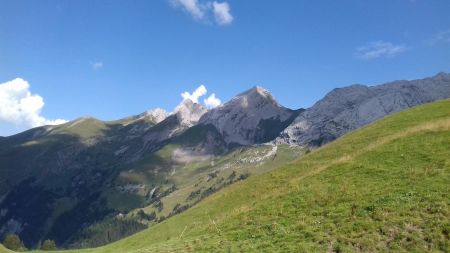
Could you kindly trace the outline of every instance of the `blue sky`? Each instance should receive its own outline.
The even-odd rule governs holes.
[[[309,107],[333,88],[359,83],[372,85],[398,79],[414,79],[433,75],[441,71],[450,72],[450,0],[375,0],[371,1],[351,0],[336,1],[210,0],[81,0],[77,1],[57,0],[28,1],[18,0],[0,0],[0,85],[21,77],[29,86],[22,86],[22,96],[35,97],[37,93],[42,101],[32,100],[39,118],[34,121],[43,123],[58,119],[71,120],[86,114],[105,120],[116,119],[157,107],[171,111],[181,100],[181,92],[191,92],[202,84],[224,102],[256,84],[269,89],[282,105],[292,108]],[[26,120],[14,121],[15,116],[10,114],[2,117],[0,107],[0,135],[9,135],[30,127]],[[13,89],[18,82],[14,81],[4,90]],[[0,104],[8,99],[0,96]]]

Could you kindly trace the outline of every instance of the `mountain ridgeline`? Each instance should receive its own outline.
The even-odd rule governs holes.
[[[334,89],[322,99],[299,115],[290,126],[283,131],[277,141],[305,145],[319,146],[329,142],[349,132],[381,118],[389,114],[403,110],[407,108],[441,99],[450,98],[450,75],[445,73],[439,73],[434,77],[410,81],[396,81],[377,86],[352,85],[347,87]]]
[[[433,77],[410,81],[397,81],[377,86],[354,85],[333,90],[310,108],[293,110],[281,106],[268,91],[258,86],[238,95],[227,103],[209,110],[189,100],[184,100],[171,114],[159,109],[115,121],[101,121],[91,117],[84,117],[61,125],[38,127],[13,136],[0,138],[0,237],[13,233],[18,234],[28,248],[33,248],[45,239],[53,239],[61,247],[92,247],[114,241],[161,222],[168,217],[186,210],[214,192],[250,176],[268,171],[300,157],[309,149],[323,145],[347,133],[393,113],[418,105],[450,97],[450,74],[441,73]]]

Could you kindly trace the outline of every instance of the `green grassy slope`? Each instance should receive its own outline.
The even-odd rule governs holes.
[[[250,176],[257,175],[279,167],[288,162],[300,157],[305,151],[301,148],[284,145],[276,147],[269,145],[260,145],[252,147],[240,148],[228,154],[207,159],[203,161],[192,161],[188,163],[174,166],[174,173],[168,178],[168,182],[176,187],[176,190],[165,196],[161,197],[159,203],[163,203],[159,211],[156,203],[130,213],[128,216],[134,215],[138,210],[143,210],[148,214],[155,212],[157,217],[167,217],[174,213],[174,208],[178,205],[182,209],[187,208],[207,196],[233,183],[244,179]],[[167,161],[172,154],[172,150],[167,151],[167,149],[171,149],[170,145],[155,153]],[[134,178],[145,178],[139,169],[134,169],[132,172],[126,173]],[[164,157],[161,153],[168,153],[169,157]],[[147,166],[152,163],[147,162]]]
[[[214,252],[262,252],[327,252],[371,252],[375,251],[414,252],[449,252],[450,204],[450,99],[418,107],[393,115],[345,136],[305,156],[301,159],[279,169],[239,182],[212,195],[190,209],[138,234],[112,244],[96,249],[73,251],[78,253],[87,252],[103,253],[124,252],[191,252],[195,251]]]
[[[10,253],[13,252],[7,249],[2,245],[0,243],[0,253]]]
[[[278,167],[297,158],[304,153],[304,149],[265,145],[237,148],[230,152],[225,153],[225,144],[215,128],[208,126],[195,126],[174,139],[157,151],[145,152],[133,162],[135,154],[142,151],[145,131],[154,132],[177,122],[169,121],[149,129],[154,123],[148,118],[134,117],[112,122],[105,122],[89,117],[84,117],[58,126],[36,128],[12,137],[5,146],[0,140],[0,199],[6,199],[0,206],[0,210],[8,210],[10,216],[0,216],[0,221],[5,224],[17,212],[20,216],[16,220],[28,224],[22,232],[22,238],[29,248],[34,248],[39,240],[53,239],[61,246],[78,248],[100,246],[134,233],[182,211],[222,188],[251,175],[259,174]],[[22,212],[22,210],[33,210],[33,212]],[[11,197],[12,191],[16,196]]]

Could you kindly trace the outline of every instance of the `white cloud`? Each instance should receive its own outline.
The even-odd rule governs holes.
[[[221,104],[221,100],[218,98],[216,98],[215,93],[212,93],[208,98],[204,99],[204,103],[207,108],[209,109],[214,108],[220,105]]]
[[[357,48],[356,55],[358,58],[370,60],[370,59],[374,59],[383,57],[386,58],[390,58],[395,56],[406,51],[407,47],[404,45],[395,45],[389,42],[379,41],[375,41],[377,42],[372,42],[367,44],[367,45]]]
[[[214,1],[212,7],[213,5],[213,10],[216,22],[221,25],[224,25],[231,24],[233,20],[233,17],[230,12],[230,7],[228,3],[226,2],[219,3],[219,2]]]
[[[207,90],[205,86],[204,85],[200,85],[200,86],[196,88],[196,89],[192,94],[186,91],[181,94],[184,100],[189,99],[193,102],[196,103],[198,103],[198,99],[202,96],[204,96],[207,92]]]
[[[208,1],[196,0],[170,0],[170,2],[174,8],[179,8],[192,16],[196,20],[211,22],[213,21],[213,16],[215,22],[220,25],[227,25],[232,23],[233,19],[230,6],[227,2]]]
[[[0,84],[0,123],[6,123],[13,124],[17,126],[28,127],[35,127],[45,125],[55,125],[64,123],[68,121],[62,119],[52,120],[48,120],[41,115],[41,111],[44,106],[44,101],[42,97],[36,94],[31,94],[30,89],[29,91],[30,86],[28,82],[20,78],[15,78],[17,79]]]
[[[181,8],[188,13],[195,19],[203,19],[205,14],[205,10],[207,7],[206,5],[202,5],[197,1],[199,0],[171,0],[172,5],[175,7]]]
[[[92,64],[92,68],[95,70],[99,69],[103,67],[103,62],[96,62]]]
[[[203,85],[199,85],[191,94],[187,91],[184,92],[180,95],[183,97],[183,101],[187,99],[188,99],[195,103],[199,103],[199,98],[206,95],[207,93],[207,88]],[[203,100],[204,105],[209,109],[215,108],[221,104],[221,99],[217,98],[215,93],[212,93],[210,96]]]

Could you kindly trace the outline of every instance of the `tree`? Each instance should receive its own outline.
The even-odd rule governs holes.
[[[48,240],[45,240],[42,244],[40,248],[40,250],[47,251],[57,250],[56,244],[55,241],[47,239]]]
[[[25,251],[27,250],[23,243],[17,234],[10,234],[6,236],[3,242],[3,245],[7,248],[14,251]]]

